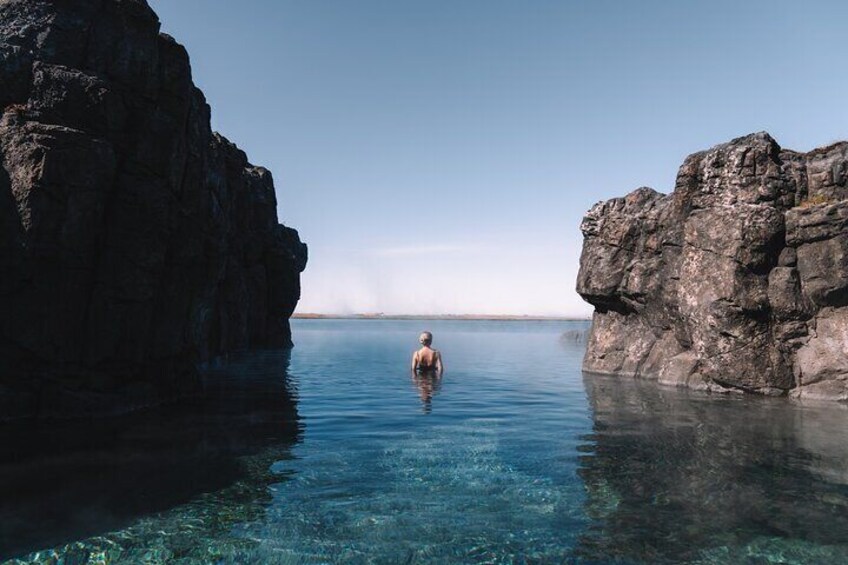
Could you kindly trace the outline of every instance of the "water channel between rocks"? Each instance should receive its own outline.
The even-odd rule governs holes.
[[[452,563],[663,563],[828,563],[848,561],[848,410],[837,404],[798,404],[786,399],[710,394],[660,387],[651,382],[581,374],[586,322],[536,321],[294,320],[295,349],[290,353],[263,352],[236,357],[210,373],[206,398],[116,420],[107,432],[92,433],[90,424],[43,424],[39,429],[7,427],[0,431],[6,449],[0,468],[0,558],[16,563],[172,562],[177,563]],[[407,365],[421,329],[431,330],[448,368],[442,379],[411,375]]]

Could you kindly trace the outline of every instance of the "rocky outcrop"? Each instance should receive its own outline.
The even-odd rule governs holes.
[[[771,395],[791,394],[798,397],[848,400],[848,161],[848,143],[842,142],[804,154],[782,149],[769,135],[759,132],[687,157],[679,171],[674,191],[666,196],[646,187],[592,207],[582,222],[584,244],[577,284],[579,294],[596,307],[584,365],[585,371],[652,378],[664,383],[718,391],[736,390]]]
[[[210,129],[210,110],[201,92],[193,85],[188,55],[182,46],[159,31],[159,20],[144,0],[0,0],[0,293],[0,418],[98,413],[122,410],[175,397],[197,386],[195,363],[238,349],[290,346],[288,319],[299,297],[299,275],[306,263],[306,248],[295,231],[278,224],[275,192],[270,171],[251,165],[242,151]]]

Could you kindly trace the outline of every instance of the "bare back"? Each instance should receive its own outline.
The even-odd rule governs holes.
[[[441,370],[441,357],[438,351],[426,346],[424,346],[413,354],[413,369],[421,371],[422,370]]]

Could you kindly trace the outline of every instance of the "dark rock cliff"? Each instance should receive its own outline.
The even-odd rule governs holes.
[[[288,319],[300,295],[299,274],[306,264],[306,248],[294,230],[278,224],[275,192],[270,171],[251,165],[242,151],[210,129],[210,108],[193,82],[186,49],[161,32],[158,18],[143,0],[0,0],[0,310],[0,418],[85,414],[124,410],[178,396],[197,387],[195,364],[237,349],[290,346]]]
[[[848,143],[839,143],[804,154],[782,149],[769,135],[759,132],[687,157],[678,174],[674,191],[666,196],[647,188],[595,205],[583,220],[584,244],[576,290],[596,308],[584,366],[586,371],[652,378],[664,383],[711,390],[738,390],[772,395],[789,394],[804,398],[848,400],[848,167]]]

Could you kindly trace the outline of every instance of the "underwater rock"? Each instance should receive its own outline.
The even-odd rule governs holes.
[[[805,154],[783,149],[767,134],[758,132],[689,156],[679,170],[674,191],[666,196],[646,187],[592,207],[581,224],[584,240],[576,291],[596,308],[583,369],[587,371],[655,379],[662,383],[714,391],[739,391],[810,398],[848,400],[848,362],[845,351],[848,321],[848,143],[840,142]]]
[[[0,5],[0,307],[0,418],[101,414],[170,400],[198,387],[196,364],[239,349],[291,346],[288,319],[300,295],[300,275],[308,254],[296,231],[278,224],[275,191],[270,171],[251,165],[243,151],[210,129],[210,110],[201,91],[194,86],[186,49],[161,32],[159,20],[144,0],[1,0]]]

